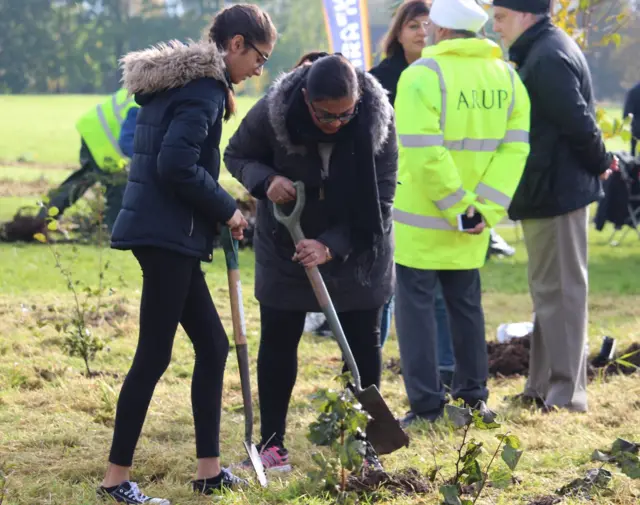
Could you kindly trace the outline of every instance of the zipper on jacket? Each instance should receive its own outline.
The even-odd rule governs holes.
[[[189,234],[189,237],[191,237],[193,233],[194,229],[194,218],[193,211],[192,209],[191,216],[191,222]]]

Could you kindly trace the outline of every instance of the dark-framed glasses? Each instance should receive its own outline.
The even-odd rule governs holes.
[[[269,60],[269,56],[264,53],[261,51],[251,42],[245,36],[245,44],[247,45],[255,51],[260,56],[261,60],[262,61],[258,64],[258,68],[263,67],[267,62]]]
[[[351,112],[346,112],[339,114],[333,114],[325,111],[319,110],[315,108],[312,102],[308,102],[313,112],[315,117],[320,123],[327,124],[333,123],[338,121],[342,124],[345,124],[351,121],[358,113],[360,101],[358,101]]]

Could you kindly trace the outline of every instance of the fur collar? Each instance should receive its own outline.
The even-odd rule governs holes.
[[[358,70],[357,72],[360,85],[363,92],[361,112],[367,115],[368,121],[371,126],[374,154],[380,154],[387,140],[390,130],[389,126],[394,114],[393,108],[388,99],[388,94],[375,78],[369,74]],[[289,154],[307,154],[304,146],[294,145],[286,127],[286,100],[287,92],[302,79],[307,68],[301,67],[277,77],[266,96],[268,116],[279,143],[284,146]]]
[[[214,44],[206,41],[192,42],[185,44],[176,40],[166,43],[162,43],[144,50],[132,52],[124,56],[120,61],[123,72],[123,79],[124,87],[132,94],[149,94],[170,89],[181,87],[194,80],[206,77],[212,78],[226,83],[224,56]]]

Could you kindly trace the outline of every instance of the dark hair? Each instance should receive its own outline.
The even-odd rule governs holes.
[[[322,57],[328,56],[329,54],[323,51],[312,51],[302,55],[298,61],[293,68],[297,68],[301,66],[306,63],[312,63]]]
[[[407,0],[399,6],[393,18],[390,28],[382,39],[381,48],[386,57],[390,57],[396,53],[404,50],[401,45],[398,38],[403,28],[407,23],[416,18],[422,16],[429,15],[430,10],[425,0]]]
[[[468,39],[473,38],[477,38],[477,33],[467,30],[451,30],[451,31],[457,39],[458,38]]]
[[[216,14],[208,30],[208,38],[210,43],[215,43],[221,51],[225,50],[228,42],[237,35],[243,35],[246,44],[253,44],[274,43],[277,37],[277,31],[269,15],[257,6],[253,4],[237,4],[223,9]],[[228,86],[224,120],[228,120],[235,111],[235,101],[232,89]]]
[[[359,83],[357,74],[355,69],[351,62],[341,55],[331,55],[320,58],[312,63],[307,75],[306,87],[309,100],[312,101],[332,99],[338,99],[346,97],[355,97],[359,95]]]

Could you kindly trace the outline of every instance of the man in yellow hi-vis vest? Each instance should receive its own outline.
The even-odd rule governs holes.
[[[430,45],[423,50],[422,58],[405,70],[400,79],[395,106],[400,149],[398,183],[394,211],[396,250],[396,325],[400,347],[403,375],[411,409],[404,421],[405,426],[419,419],[433,421],[442,414],[446,395],[438,373],[434,299],[437,279],[441,283],[448,310],[456,363],[452,394],[473,407],[487,399],[488,366],[479,269],[484,264],[489,240],[489,229],[503,219],[522,174],[529,151],[528,137],[530,117],[529,97],[516,72],[504,61],[501,49],[492,41],[478,37],[477,33],[488,20],[488,14],[473,0],[434,0],[428,30]]]
[[[70,175],[61,185],[50,192],[48,207],[56,207],[59,211],[58,217],[62,215],[66,209],[75,203],[90,187],[99,182],[105,186],[106,207],[104,214],[104,222],[110,230],[119,212],[125,187],[127,182],[126,167],[131,153],[124,153],[119,141],[124,121],[135,123],[135,114],[139,107],[125,89],[121,89],[106,100],[83,115],[76,124],[76,128],[81,137],[80,163],[82,167]],[[42,219],[46,214],[46,208],[41,213]]]

